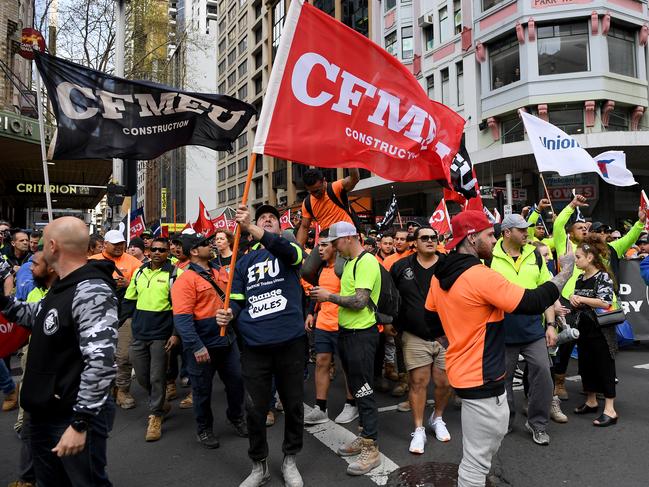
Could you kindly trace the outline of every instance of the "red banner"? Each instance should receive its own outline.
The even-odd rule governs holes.
[[[289,209],[281,215],[280,216],[280,222],[281,230],[293,229],[295,227],[294,226],[291,221],[291,210]]]
[[[215,231],[222,230],[228,230],[234,233],[236,229],[236,222],[227,218],[225,214],[223,214],[211,220],[212,224],[214,225]]]
[[[130,238],[139,237],[145,230],[145,223],[143,217],[139,214],[135,219],[130,221]]]
[[[26,344],[30,333],[28,329],[8,321],[3,314],[0,313],[0,358],[6,357],[17,351],[21,347]]]
[[[199,233],[209,236],[213,235],[216,229],[211,220],[205,206],[199,197],[199,212],[198,217],[196,221],[193,226],[194,230]]]
[[[459,148],[465,120],[448,107],[429,99],[419,82],[398,59],[365,37],[311,5],[296,0],[291,2],[261,112],[253,151],[320,167],[363,167],[385,178],[396,181],[449,180],[449,167]]]
[[[451,229],[450,220],[447,209],[445,200],[442,199],[433,214],[430,218],[429,223],[431,227],[441,235],[451,233]]]

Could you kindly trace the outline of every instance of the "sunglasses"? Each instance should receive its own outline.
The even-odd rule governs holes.
[[[166,248],[156,247],[152,247],[151,250],[152,254],[154,252],[160,253],[164,253],[170,251]]]
[[[433,242],[438,240],[438,237],[434,235],[424,235],[417,238],[423,242]]]

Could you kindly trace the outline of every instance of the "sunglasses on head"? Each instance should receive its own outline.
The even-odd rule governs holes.
[[[435,235],[422,235],[417,238],[423,242],[426,242],[433,241],[433,242],[438,240],[438,237]]]
[[[151,252],[155,252],[162,253],[168,252],[168,250],[167,248],[157,247],[152,247],[151,250]]]

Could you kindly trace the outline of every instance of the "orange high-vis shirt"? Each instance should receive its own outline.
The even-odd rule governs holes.
[[[322,198],[314,198],[307,194],[307,198],[311,198],[311,205],[313,214],[308,212],[304,203],[302,205],[302,215],[307,218],[316,220],[322,229],[326,229],[335,223],[340,221],[344,221],[354,224],[349,214],[330,199],[324,187]],[[342,203],[341,193],[343,190],[342,180],[338,180],[331,183],[326,183],[332,185],[333,192],[339,199]]]
[[[500,274],[481,264],[470,267],[460,275],[448,291],[443,290],[437,277],[433,277],[425,305],[426,310],[437,312],[449,342],[446,357],[446,369],[450,384],[457,389],[466,389],[480,387],[487,383],[504,379],[505,373],[505,332],[503,321],[505,312],[512,313],[522,300],[525,289],[508,281]]]
[[[386,270],[390,271],[395,262],[403,258],[407,257],[415,252],[415,251],[409,248],[402,253],[395,253],[389,256],[381,263],[386,269]]]
[[[326,331],[338,331],[339,327],[338,320],[338,305],[329,302],[320,303],[316,321],[316,328]],[[320,274],[318,285],[332,293],[339,294],[341,286],[340,279],[335,272],[334,265],[323,268]]]

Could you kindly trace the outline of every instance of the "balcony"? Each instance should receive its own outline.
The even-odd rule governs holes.
[[[273,189],[287,189],[287,168],[283,168],[272,172],[272,185]]]

